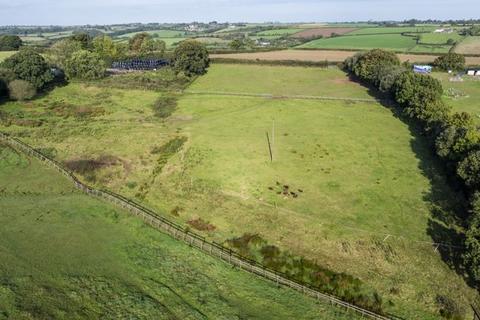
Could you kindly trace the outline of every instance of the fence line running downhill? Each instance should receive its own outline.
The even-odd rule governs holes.
[[[122,208],[137,216],[141,217],[146,223],[154,227],[178,240],[207,253],[241,269],[259,276],[281,285],[289,287],[325,303],[344,308],[348,311],[353,312],[360,316],[372,319],[383,320],[389,320],[390,318],[343,301],[336,297],[319,291],[306,284],[289,279],[287,275],[268,268],[254,261],[239,255],[227,248],[217,243],[208,241],[203,237],[197,234],[187,230],[183,227],[160,216],[153,211],[135,202],[120,195],[104,190],[99,190],[92,188],[78,180],[73,173],[66,169],[58,162],[46,156],[23,142],[4,133],[0,132],[0,140],[30,156],[34,157],[58,171],[72,181],[76,188],[91,196],[105,200]]]

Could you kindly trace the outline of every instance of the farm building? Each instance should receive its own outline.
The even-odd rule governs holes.
[[[432,71],[432,67],[428,65],[414,65],[413,67],[413,71],[416,73],[420,73],[424,74],[431,73]]]

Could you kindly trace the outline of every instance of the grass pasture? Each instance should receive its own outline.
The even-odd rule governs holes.
[[[315,40],[299,46],[299,48],[328,49],[352,49],[365,50],[377,48],[381,48],[400,51],[407,51],[417,45],[413,37],[406,37],[399,34],[384,34],[376,35],[378,34],[358,35],[352,35],[355,31],[347,36],[336,37],[332,38]]]
[[[17,51],[0,51],[0,63],[7,58],[14,54]]]
[[[275,29],[263,31],[256,34],[258,36],[279,36],[290,35],[298,33],[304,31],[304,29],[298,28],[285,28],[283,29]]]
[[[477,37],[467,37],[455,47],[455,52],[463,54],[480,54],[480,36],[475,36]]]
[[[453,106],[454,111],[470,113],[480,125],[480,80],[474,78],[469,76],[463,76],[464,82],[452,82],[448,80],[453,76],[443,73],[434,73],[433,76],[441,81],[444,89],[444,98],[447,103]]]
[[[199,232],[220,243],[249,233],[258,234],[271,244],[296,255],[306,257],[329,269],[353,275],[381,293],[386,310],[406,319],[439,319],[438,295],[446,295],[457,301],[468,312],[468,303],[474,292],[442,259],[443,251],[436,252],[430,242],[450,242],[443,236],[451,233],[446,219],[454,209],[456,196],[448,187],[430,154],[428,145],[388,109],[376,102],[368,102],[290,99],[295,95],[328,96],[342,98],[371,98],[367,89],[349,80],[346,74],[336,68],[329,69],[213,64],[207,75],[199,78],[180,96],[174,113],[168,118],[157,118],[152,107],[166,93],[144,90],[112,89],[76,83],[57,89],[34,101],[23,103],[8,102],[2,105],[2,129],[43,150],[76,170],[82,179],[143,202],[173,220],[197,228],[199,220],[209,227]],[[180,139],[183,143],[175,154],[159,154],[165,147]],[[271,98],[227,95],[228,93],[273,94]],[[270,163],[266,132],[272,137],[274,161]],[[281,192],[286,185],[295,195]]]
[[[372,27],[362,28],[358,30],[351,32],[350,35],[362,35],[383,34],[391,34],[412,33],[429,32],[433,31],[437,28],[433,26],[418,26],[414,27]]]
[[[2,182],[0,202],[0,301],[1,319],[118,319],[127,317],[131,319],[275,319],[350,319],[353,315],[345,315],[340,310],[319,304],[312,299],[306,299],[299,293],[286,289],[278,289],[274,285],[232,268],[169,237],[142,224],[140,220],[97,200],[92,199],[74,190],[68,181],[36,160],[28,158],[0,144],[0,178]]]

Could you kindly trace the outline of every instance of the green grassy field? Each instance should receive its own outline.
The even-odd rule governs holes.
[[[346,74],[337,69],[328,69],[214,64],[206,76],[198,78],[181,98],[175,113],[167,119],[158,119],[152,109],[157,98],[164,94],[151,91],[107,89],[75,83],[55,90],[44,97],[25,103],[7,103],[2,106],[4,120],[1,128],[40,148],[78,171],[79,175],[90,183],[139,200],[179,223],[189,223],[200,218],[214,227],[203,235],[218,242],[255,232],[274,246],[312,260],[329,269],[354,275],[382,294],[386,310],[404,318],[435,319],[439,317],[436,295],[446,295],[457,301],[468,311],[468,303],[474,291],[445,263],[429,242],[448,241],[440,235],[448,234],[448,219],[458,197],[450,190],[430,153],[428,143],[417,136],[388,109],[377,103],[305,100],[300,99],[243,97],[209,94],[194,94],[193,91],[235,93],[270,93],[278,96],[307,95],[353,98],[369,98],[367,89],[349,80]],[[183,137],[187,140],[178,153],[170,155],[165,165],[155,151],[168,142]],[[298,197],[277,194],[279,186],[287,185]],[[273,164],[269,159],[266,131],[273,140]],[[79,168],[78,163],[96,164],[90,171]]]
[[[184,37],[185,33],[185,32],[173,30],[151,30],[147,31],[144,31],[144,32],[152,35],[159,38],[179,38]],[[143,32],[134,32],[125,34],[119,36],[119,38],[130,38],[137,34]]]
[[[480,125],[480,80],[467,76],[463,76],[464,82],[452,82],[448,80],[453,76],[443,73],[434,73],[433,76],[441,81],[445,92],[444,98],[447,103],[453,106],[455,111],[462,112],[469,112],[477,121]]]
[[[326,69],[291,67],[277,67],[263,66],[260,68],[257,66],[245,65],[241,66],[228,64],[213,65],[209,72],[209,76],[200,78],[192,85],[186,91],[226,92],[283,95],[299,95],[324,96],[350,98],[361,98],[365,99],[372,98],[361,86],[350,81],[346,78],[344,74],[335,69]]]
[[[437,28],[433,26],[419,26],[417,27],[370,27],[364,28],[357,30],[353,31],[348,35],[360,35],[383,34],[388,34],[390,33],[395,34],[399,34],[407,32],[428,32],[433,31]]]
[[[246,319],[350,319],[353,315],[345,315],[340,310],[322,305],[291,290],[281,288],[226,265],[167,236],[142,224],[140,220],[97,200],[92,199],[74,190],[66,179],[34,159],[30,159],[0,144],[0,177],[2,182],[0,202],[0,311],[0,319]]]
[[[420,42],[424,44],[446,44],[449,39],[452,39],[457,42],[460,42],[464,37],[460,35],[457,33],[450,33],[452,34],[444,33],[425,33],[427,34],[422,34],[420,37]]]
[[[15,53],[15,51],[0,51],[0,62],[1,62],[5,59],[9,57]]]
[[[480,52],[480,36],[475,36],[477,37],[466,37],[460,44],[456,46],[455,51],[455,52],[463,54],[479,54]]]
[[[306,29],[298,28],[286,28],[284,29],[275,29],[263,31],[256,34],[258,36],[276,36],[289,35],[297,33],[302,31]]]
[[[335,49],[359,49],[363,50],[368,49],[381,48],[393,50],[407,51],[416,45],[415,38],[403,36],[399,34],[385,34],[383,35],[366,35],[350,36],[352,35],[331,38],[314,40],[298,47],[301,48]]]

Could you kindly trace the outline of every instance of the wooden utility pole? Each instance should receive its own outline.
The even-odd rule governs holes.
[[[267,140],[269,151],[271,162],[273,162],[272,148],[271,147],[269,136],[268,131],[266,133]]]

